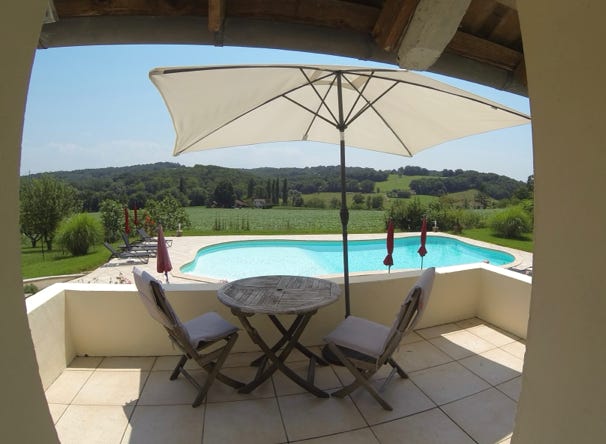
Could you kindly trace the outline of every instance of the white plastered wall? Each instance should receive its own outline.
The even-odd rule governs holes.
[[[42,388],[27,321],[21,280],[18,217],[19,213],[18,198],[20,150],[26,97],[33,58],[47,1],[41,0],[25,0],[17,2],[3,2],[0,17],[0,59],[2,63],[2,80],[0,84],[0,188],[2,192],[0,196],[2,245],[3,254],[0,269],[0,281],[2,285],[2,308],[0,312],[0,391],[2,395],[0,406],[0,442],[13,443],[52,443],[58,441]]]
[[[606,278],[604,252],[606,245],[606,208],[604,197],[606,189],[606,89],[605,28],[606,3],[600,0],[588,1],[518,0],[529,84],[533,129],[535,177],[535,237],[533,290],[522,389],[512,444],[593,443],[604,442],[606,438]]]

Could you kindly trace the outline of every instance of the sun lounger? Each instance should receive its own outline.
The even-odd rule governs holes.
[[[150,255],[147,251],[119,251],[114,248],[110,243],[104,242],[104,246],[109,250],[111,254],[108,260],[110,260],[113,258],[121,259],[125,259],[140,263],[148,263]]]

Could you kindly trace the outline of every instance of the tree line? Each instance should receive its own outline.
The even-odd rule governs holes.
[[[341,191],[340,166],[323,166],[299,168],[271,168],[235,169],[209,165],[197,165],[189,167],[168,161],[155,164],[56,172],[48,174],[70,185],[76,190],[77,198],[82,204],[82,211],[98,212],[102,201],[109,199],[121,202],[131,208],[135,206],[145,207],[148,200],[160,201],[169,196],[177,200],[183,206],[218,206],[231,207],[236,200],[265,199],[267,203],[274,205],[292,205],[292,201],[302,195],[324,192],[337,192]],[[524,183],[507,177],[489,173],[480,173],[475,171],[451,170],[434,171],[412,166],[394,170],[376,170],[372,168],[346,167],[346,191],[356,193],[373,193],[377,184],[387,180],[390,174],[426,176],[412,181],[410,188],[414,193],[436,195],[471,189],[480,190],[494,199],[510,198]],[[41,177],[32,174],[30,178]]]

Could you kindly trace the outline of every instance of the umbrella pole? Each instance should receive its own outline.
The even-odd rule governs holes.
[[[344,282],[345,298],[345,317],[347,318],[350,314],[349,283],[348,258],[347,225],[348,226],[349,213],[347,207],[346,195],[345,156],[345,152],[344,131],[340,129],[341,144],[340,142],[341,150],[341,208],[340,213],[342,225],[343,247]],[[322,355],[325,360],[334,365],[343,365],[341,361],[334,354],[327,345],[322,348]]]
[[[341,187],[341,207],[340,214],[342,226],[344,278],[345,300],[345,318],[351,314],[350,309],[349,274],[348,259],[348,238],[347,231],[349,216],[349,212],[347,207],[346,188],[346,174],[345,143],[345,133],[346,125],[344,120],[342,90],[342,72],[336,72],[337,78],[338,110],[339,123],[338,127],[340,138],[340,165]]]
[[[340,147],[341,155],[341,207],[340,214],[342,226],[343,259],[344,275],[345,303],[345,315],[346,317],[350,315],[349,279],[348,258],[348,228],[349,212],[347,207],[346,188],[345,165],[345,150],[344,133],[343,131],[339,132],[341,136]]]

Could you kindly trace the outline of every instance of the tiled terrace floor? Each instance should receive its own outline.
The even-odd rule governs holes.
[[[218,382],[214,384],[205,403],[194,410],[190,405],[195,395],[194,389],[185,380],[169,381],[169,375],[177,360],[175,356],[137,357],[76,358],[49,388],[46,395],[61,443],[189,443],[238,443],[257,444],[304,442],[311,444],[403,443],[422,444],[508,443],[512,431],[519,392],[525,347],[523,341],[475,318],[417,331],[404,340],[396,356],[397,360],[410,375],[410,380],[394,378],[383,394],[395,409],[390,412],[384,410],[361,389],[345,399],[320,399],[308,394],[279,373],[249,395],[242,395]],[[316,383],[324,389],[332,391],[351,379],[342,367],[330,366],[316,368]],[[246,365],[258,354],[239,353],[230,356],[225,372],[241,381],[252,379],[254,370]],[[291,365],[305,371],[305,363],[293,354]],[[378,378],[385,377],[387,372],[380,372]]]

